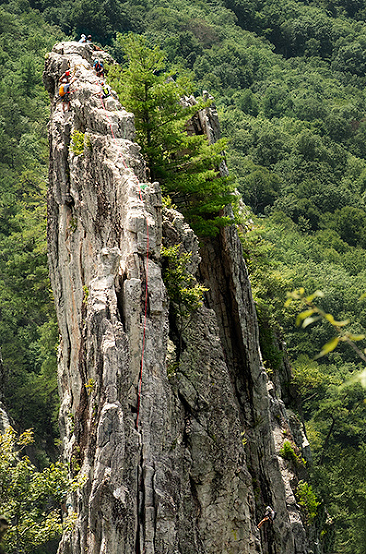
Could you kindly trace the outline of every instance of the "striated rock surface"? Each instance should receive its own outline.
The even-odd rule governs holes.
[[[159,184],[146,182],[145,167],[134,139],[133,115],[126,112],[115,98],[102,99],[100,82],[90,66],[94,55],[92,46],[69,42],[56,45],[45,61],[44,84],[51,97],[48,227],[49,266],[60,331],[58,373],[61,402],[60,419],[64,455],[74,475],[80,475],[83,485],[68,500],[69,510],[78,514],[73,530],[63,535],[58,554],[230,554],[290,554],[311,552],[293,491],[298,476],[278,454],[285,438],[292,440],[286,410],[263,368],[259,349],[257,320],[239,239],[234,226],[225,228],[217,238],[199,242],[178,211],[163,209]],[[162,277],[160,251],[162,246],[181,245],[182,252],[191,252],[189,271],[209,289],[203,307],[182,322],[169,309],[169,303]],[[65,110],[57,95],[59,78],[68,67],[73,75],[70,110]],[[278,512],[273,525],[266,523],[259,532],[257,525],[268,503]],[[215,114],[207,111],[198,118],[215,139]],[[71,147],[76,135],[82,143],[78,149]],[[98,57],[109,59],[106,53],[98,52]]]

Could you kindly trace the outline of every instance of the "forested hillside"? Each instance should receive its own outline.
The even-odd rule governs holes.
[[[57,408],[56,355],[57,327],[48,278],[46,238],[46,184],[48,151],[47,139],[48,99],[41,82],[45,52],[62,36],[59,30],[46,25],[40,14],[33,10],[25,3],[20,2],[1,6],[1,18],[0,52],[2,69],[0,87],[1,125],[0,192],[0,345],[5,367],[5,403],[11,415],[22,430],[31,427],[35,429],[40,456],[43,450],[52,451],[57,431]]]
[[[285,309],[286,292],[303,286],[308,294],[318,289],[324,293],[318,304],[338,320],[350,319],[350,328],[357,334],[366,333],[366,222],[366,96],[366,5],[364,1],[218,0],[95,1],[90,0],[40,1],[15,0],[1,3],[0,53],[2,66],[0,81],[1,168],[0,185],[0,346],[6,372],[4,402],[21,430],[34,426],[39,447],[39,457],[55,454],[57,407],[56,360],[57,329],[47,275],[45,216],[48,99],[41,82],[44,54],[61,38],[78,39],[80,32],[91,33],[96,42],[106,47],[123,64],[123,50],[115,35],[132,31],[144,35],[151,44],[159,45],[166,53],[168,66],[190,70],[198,95],[205,89],[215,96],[224,135],[228,138],[227,162],[242,197],[253,213],[252,223],[243,230],[243,242],[255,294],[262,333],[262,347],[268,372],[277,370],[282,354],[273,347],[274,334],[286,343],[294,370],[294,380],[303,399],[302,414],[313,450],[313,482],[329,513],[327,534],[323,538],[323,551],[341,554],[364,554],[366,550],[366,476],[365,391],[355,377],[363,366],[357,354],[345,343],[324,357],[313,360],[335,331],[326,321],[319,321],[305,329],[296,328],[295,319],[300,307],[294,303]]]

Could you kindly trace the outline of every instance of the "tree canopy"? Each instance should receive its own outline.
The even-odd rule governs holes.
[[[119,35],[118,40],[125,55],[126,66],[120,69],[110,68],[109,79],[114,88],[118,91],[122,104],[134,113],[137,138],[150,172],[151,179],[159,181],[164,192],[170,194],[199,236],[215,234],[219,227],[228,223],[229,219],[222,215],[222,211],[226,205],[233,201],[234,186],[228,177],[220,174],[220,165],[224,158],[225,141],[221,139],[210,145],[205,134],[189,133],[187,128],[189,120],[200,110],[208,106],[210,102],[199,101],[191,106],[188,101],[194,88],[187,72],[175,68],[168,70],[166,63],[166,54],[157,46],[150,48],[144,36],[129,34],[125,36]]]

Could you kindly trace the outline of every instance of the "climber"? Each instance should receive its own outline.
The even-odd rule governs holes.
[[[75,77],[70,80],[70,71],[66,71],[62,76],[60,79],[59,96],[61,99],[63,103],[63,111],[67,110],[67,112],[70,108],[70,85],[74,82],[75,78]]]
[[[86,36],[85,34],[81,34],[81,39],[80,37],[79,43],[86,43]]]
[[[70,92],[70,84],[72,83],[65,83],[61,85],[59,89],[59,96],[61,99],[63,103],[63,111],[67,110],[67,112],[70,108],[70,100],[69,96]]]
[[[66,70],[63,75],[60,77],[59,82],[60,84],[65,83],[69,83],[71,74],[70,70]]]
[[[88,35],[86,41],[88,43],[92,43],[92,36],[90,35]]]
[[[264,522],[269,521],[270,521],[272,524],[276,516],[276,512],[270,507],[272,506],[267,506],[265,510],[264,516],[257,526],[257,527],[259,530],[264,523]]]
[[[111,94],[111,87],[103,81],[101,82],[102,92],[102,97],[103,99],[109,97]]]
[[[93,62],[93,68],[96,72],[96,75],[99,77],[104,77],[104,70],[103,61],[98,61],[100,60],[96,59]]]

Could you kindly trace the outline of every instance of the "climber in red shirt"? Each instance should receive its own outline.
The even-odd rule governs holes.
[[[71,109],[70,108],[70,92],[71,94],[70,87],[71,83],[75,80],[74,78],[70,79],[71,73],[68,69],[61,77],[59,80],[59,96],[61,99],[63,103],[63,111]]]
[[[95,71],[98,77],[104,77],[104,68],[103,61],[101,61],[97,59],[95,59],[93,63],[93,68]]]
[[[60,77],[59,82],[60,84],[65,83],[69,83],[71,75],[71,74],[70,70],[66,70],[63,75]]]

